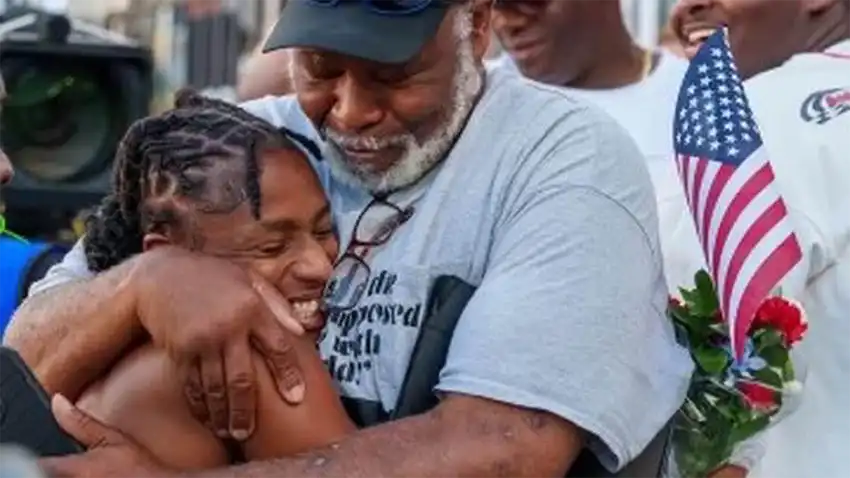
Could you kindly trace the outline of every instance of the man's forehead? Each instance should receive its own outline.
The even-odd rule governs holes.
[[[412,64],[415,64],[439,54],[443,52],[444,48],[441,48],[440,39],[436,36],[424,44],[419,51],[410,58],[402,62],[394,63],[384,63],[345,54],[334,51],[315,48],[303,47],[294,47],[288,50],[290,53],[290,60],[301,63],[308,62],[306,63],[321,61],[346,62],[351,62],[362,65],[368,65],[378,68],[389,68],[396,67],[403,68]],[[450,29],[442,29],[437,32],[439,33],[446,30],[451,31]],[[456,46],[453,41],[452,46]]]
[[[296,61],[315,61],[315,59],[355,62],[362,64],[370,64],[377,67],[402,67],[422,60],[423,58],[442,53],[448,43],[451,49],[457,47],[456,35],[465,35],[470,32],[457,32],[459,24],[457,13],[463,11],[458,8],[476,1],[485,2],[488,6],[492,0],[439,0],[452,6],[450,13],[443,16],[439,25],[431,38],[425,41],[414,55],[404,61],[385,63],[346,54],[333,50],[302,46],[294,46],[286,49],[290,52],[290,58]]]
[[[318,67],[331,66],[335,68],[342,67],[346,67],[343,65],[356,65],[370,69],[404,68],[414,62],[421,58],[422,52],[410,59],[402,63],[380,63],[375,61],[347,55],[332,51],[326,50],[307,48],[300,48],[292,52],[291,60],[296,63],[313,67]]]

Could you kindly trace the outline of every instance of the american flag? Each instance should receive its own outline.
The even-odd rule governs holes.
[[[747,332],[759,305],[770,292],[801,259],[802,253],[782,199],[774,183],[774,174],[735,65],[725,29],[720,29],[707,39],[691,62],[680,89],[674,123],[674,141],[677,165],[710,273],[716,285],[721,309],[730,329],[731,345],[736,358],[741,359]]]

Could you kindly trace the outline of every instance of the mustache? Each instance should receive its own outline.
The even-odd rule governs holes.
[[[350,149],[374,151],[396,146],[404,146],[409,144],[413,138],[411,134],[406,134],[381,137],[375,136],[353,135],[342,133],[326,127],[322,130],[325,138],[339,147],[346,149]]]

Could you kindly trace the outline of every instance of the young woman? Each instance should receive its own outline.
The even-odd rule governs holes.
[[[136,254],[157,247],[181,247],[235,261],[274,284],[302,316],[316,316],[324,285],[330,275],[338,248],[328,204],[318,181],[301,148],[318,149],[296,133],[280,130],[234,106],[187,92],[179,94],[174,110],[135,123],[122,141],[117,158],[114,190],[90,222],[85,241],[87,259],[93,271],[102,271]],[[184,470],[211,468],[243,460],[257,460],[294,454],[335,441],[355,428],[343,410],[331,381],[315,349],[315,337],[304,337],[295,346],[305,377],[307,394],[303,403],[293,408],[280,399],[261,357],[255,357],[259,381],[257,429],[247,441],[235,444],[219,438],[191,414],[182,388],[184,379],[164,352],[150,344],[141,344],[118,362],[103,379],[89,388],[77,403],[80,408],[134,438],[167,465]]]

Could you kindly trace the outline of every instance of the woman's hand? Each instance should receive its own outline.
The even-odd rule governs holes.
[[[138,300],[137,309],[141,323],[151,336],[155,345],[166,350],[187,378],[185,392],[194,414],[220,436],[244,440],[254,431],[257,382],[250,347],[255,348],[265,360],[282,397],[291,404],[299,403],[304,397],[304,380],[292,347],[293,334],[304,334],[304,327],[294,318],[289,304],[270,283],[240,266],[219,258],[204,256],[176,248],[162,247],[147,252],[134,276]]]

